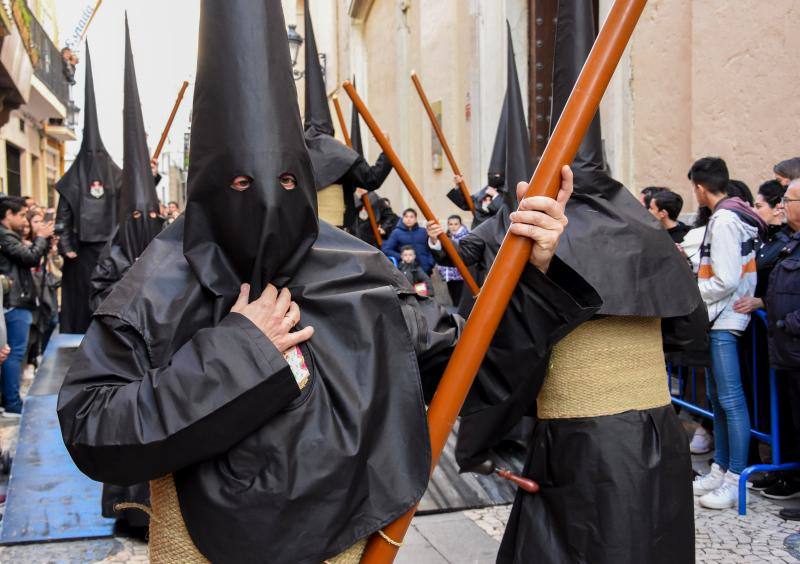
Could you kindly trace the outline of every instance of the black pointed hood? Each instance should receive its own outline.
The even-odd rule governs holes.
[[[697,286],[688,267],[665,230],[623,185],[609,176],[603,157],[599,111],[595,116],[572,165],[574,175],[575,191],[567,206],[568,225],[559,245],[557,255],[582,275],[604,299],[600,314],[615,315],[673,317],[689,314],[700,304],[700,298]],[[595,36],[592,3],[584,0],[559,0],[553,82],[552,128],[556,124],[594,42]]]
[[[114,162],[104,146],[100,133],[95,96],[90,51],[87,41],[86,48],[85,70],[84,125],[81,147],[73,163],[56,185],[56,190],[68,202],[75,219],[73,225],[80,241],[87,242],[107,242],[117,221],[116,199],[121,179],[121,170]],[[99,181],[102,185],[92,190],[91,186],[94,181]]]
[[[593,7],[591,2],[570,0],[559,4],[557,22],[555,51],[553,69],[553,87],[551,133],[569,97],[586,59],[593,46],[595,38]],[[573,170],[605,170],[602,146],[599,110],[595,115],[580,146],[572,165]]]
[[[519,181],[529,182],[532,172],[529,133],[524,111],[513,46],[511,38],[510,27],[507,21],[507,79],[506,92],[498,125],[488,176],[491,185],[494,174],[498,172],[502,174],[502,182],[495,182],[503,203],[493,210],[489,216],[497,219],[489,221],[487,217],[473,227],[482,239],[498,249],[510,225],[509,214],[517,208],[516,186]],[[486,192],[487,187],[477,193],[477,206]],[[497,206],[497,197],[492,205]]]
[[[310,157],[312,161],[318,189],[323,189],[333,184],[340,183],[340,180],[359,157],[358,153],[333,137],[335,132],[329,106],[324,78],[316,44],[308,2],[304,2],[305,42],[305,114],[304,133]]]
[[[99,129],[91,59],[89,45],[87,40],[85,63],[86,69],[85,73],[84,118],[84,123],[81,150],[85,149],[93,151],[106,151],[102,141]]]
[[[133,262],[144,250],[150,242],[163,228],[163,219],[158,216],[159,204],[151,169],[149,153],[146,142],[146,137],[130,39],[128,20],[126,14],[125,23],[125,55],[123,121],[123,169],[122,184],[119,200],[119,212],[120,226],[115,238],[129,261]]]
[[[487,181],[488,185],[496,188],[502,188],[504,184],[505,171],[507,116],[508,110],[506,96],[503,103],[496,131],[495,139],[491,155],[487,173]]]
[[[184,254],[201,283],[216,294],[233,298],[242,282],[251,283],[251,296],[256,297],[269,282],[284,286],[299,266],[316,239],[318,230],[314,181],[311,165],[305,145],[291,66],[286,29],[280,0],[203,0],[201,4],[198,59],[192,118],[191,149],[184,231]],[[238,185],[238,190],[231,187],[237,177],[247,177],[251,182]]]
[[[525,117],[513,46],[510,25],[507,21],[507,85],[504,109],[506,115],[505,124],[505,187],[503,194],[509,213],[517,208],[516,186],[520,182],[529,182],[533,171],[531,155],[531,146],[527,122]]]
[[[131,44],[128,21],[126,15],[125,26],[125,50],[123,124],[123,182],[120,200],[120,215],[121,219],[135,211],[145,212],[159,212],[159,205],[152,174],[144,124]]]
[[[352,149],[362,157],[364,156],[360,125],[360,116],[354,104],[351,104],[352,108],[351,113],[351,125],[350,134]],[[356,80],[354,75],[352,82],[354,90],[356,87]]]
[[[331,136],[335,135],[335,131],[328,102],[325,82],[320,62],[308,3],[304,1],[305,51],[305,122],[304,126],[306,131],[313,130],[318,133]]]

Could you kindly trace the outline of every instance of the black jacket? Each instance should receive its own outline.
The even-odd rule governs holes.
[[[318,238],[287,286],[302,312],[301,324],[315,327],[314,337],[301,347],[311,372],[310,383],[300,392],[287,364],[268,339],[244,316],[228,313],[236,296],[216,296],[202,287],[182,254],[183,218],[157,237],[97,311],[59,394],[58,412],[65,444],[80,469],[95,480],[126,485],[173,473],[187,530],[200,551],[213,562],[317,563],[331,557],[394,520],[418,502],[428,483],[430,452],[422,384],[430,395],[460,334],[461,318],[450,316],[432,300],[417,297],[404,278],[379,251],[323,223]],[[565,267],[547,276],[527,268],[506,314],[528,321],[525,339],[528,366],[542,364],[553,344],[597,309],[597,295],[590,290],[575,297],[561,288],[582,284],[579,277]],[[508,350],[490,352],[483,365],[491,371],[501,367]]]
[[[794,370],[800,369],[800,233],[795,233],[781,250],[770,275],[765,298],[768,321],[770,364],[775,369]]]
[[[26,246],[19,235],[13,231],[0,226],[0,273],[8,276],[12,282],[9,294],[4,302],[4,308],[13,308],[17,307],[32,310],[38,309],[38,297],[31,270],[39,265],[48,250],[48,240],[38,236],[31,246]]]
[[[420,283],[425,284],[427,291],[427,297],[434,297],[434,289],[431,279],[422,269],[416,261],[412,264],[405,263],[401,260],[398,265],[399,270],[401,271],[412,286]]]
[[[782,252],[790,242],[794,232],[787,226],[778,226],[770,225],[765,239],[761,244],[756,254],[757,282],[755,293],[755,297],[763,298],[766,294],[770,275],[777,262],[783,258]]]

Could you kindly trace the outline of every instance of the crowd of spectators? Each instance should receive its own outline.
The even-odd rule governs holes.
[[[2,196],[0,200],[0,285],[3,290],[2,295],[3,315],[0,319],[0,376],[2,380],[0,408],[3,418],[18,418],[21,412],[20,383],[26,373],[30,374],[38,364],[51,336],[58,325],[59,297],[63,259],[58,250],[59,238],[54,220],[55,209],[42,207],[32,197]],[[167,206],[162,206],[162,213],[171,224],[182,212],[177,202],[170,202]]]
[[[761,183],[755,197],[745,183],[730,178],[728,166],[721,158],[707,157],[695,162],[687,173],[698,208],[691,227],[679,220],[684,201],[679,194],[665,187],[647,187],[640,192],[640,201],[660,223],[687,259],[697,278],[699,290],[708,315],[709,357],[706,385],[714,420],[698,427],[689,445],[694,454],[714,451],[711,471],[695,479],[693,487],[701,505],[713,509],[733,508],[737,502],[739,477],[746,466],[762,461],[751,439],[753,392],[747,370],[761,370],[758,366],[747,365],[753,354],[751,343],[755,342],[757,358],[763,359],[764,371],[759,373],[760,387],[765,385],[766,368],[777,370],[779,394],[784,412],[780,427],[783,460],[800,460],[800,290],[800,158],[787,159],[774,166],[772,178]],[[793,473],[758,474],[750,486],[767,497],[782,500],[800,497],[800,476]],[[767,332],[756,332],[751,314],[760,309],[766,310]],[[781,517],[800,520],[800,510],[783,508]],[[761,402],[762,414],[770,409]]]

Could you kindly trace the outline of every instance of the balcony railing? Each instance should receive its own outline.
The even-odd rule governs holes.
[[[2,0],[4,6],[15,22],[23,43],[29,55],[33,68],[33,73],[55,96],[61,103],[67,106],[69,102],[69,87],[63,71],[63,64],[60,52],[31,11],[27,4],[26,0]]]
[[[34,62],[34,75],[45,84],[64,106],[69,106],[69,86],[63,71],[63,61],[59,50],[46,33],[36,18],[30,18],[30,29],[31,45],[38,53],[38,60]]]

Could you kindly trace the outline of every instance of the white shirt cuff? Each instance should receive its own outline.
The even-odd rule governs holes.
[[[442,245],[440,241],[438,240],[435,241],[435,244],[431,243],[430,237],[428,240],[428,245],[430,249],[437,251],[441,251],[442,249]]]

